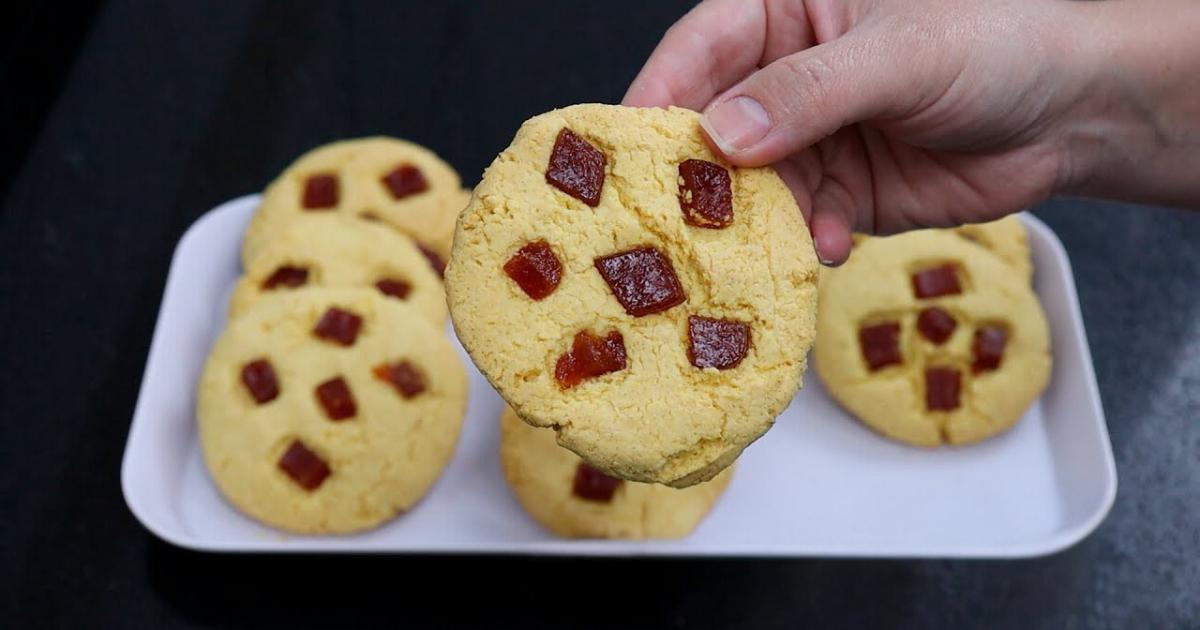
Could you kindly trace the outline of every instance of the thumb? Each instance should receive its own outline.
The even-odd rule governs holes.
[[[913,77],[905,70],[914,68],[897,55],[883,49],[885,38],[852,33],[829,42],[776,60],[717,97],[704,111],[701,124],[715,148],[733,163],[743,166],[759,166],[769,164],[813,144],[849,124],[902,112],[906,108],[905,95],[914,95]]]

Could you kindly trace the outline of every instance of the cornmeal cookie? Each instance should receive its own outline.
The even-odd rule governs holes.
[[[985,439],[1014,425],[1047,384],[1051,367],[1048,326],[1038,299],[1023,275],[993,253],[948,230],[925,230],[859,242],[846,265],[825,272],[821,286],[815,366],[830,394],[864,423],[891,438],[916,445],[962,444]]]
[[[442,326],[447,313],[443,286],[440,279],[410,239],[385,227],[338,215],[328,215],[309,218],[292,224],[277,238],[266,244],[246,269],[233,292],[230,303],[230,317],[236,317],[263,296],[309,287],[345,287],[372,288],[391,298],[409,303],[430,322]]]
[[[501,463],[509,486],[528,514],[547,529],[562,537],[585,538],[681,538],[692,532],[727,487],[733,472],[733,467],[726,468],[712,480],[686,488],[676,489],[657,484],[630,482],[611,477],[589,466],[572,452],[558,446],[552,430],[533,427],[521,421],[512,409],[506,409],[501,419]]]
[[[332,143],[310,151],[291,164],[265,191],[261,205],[245,233],[242,252],[243,267],[248,267],[261,249],[295,221],[324,214],[338,214],[382,222],[413,238],[431,260],[434,268],[441,268],[448,257],[456,216],[465,205],[458,173],[431,151],[414,143],[386,137],[370,137]]]
[[[197,417],[205,461],[219,489],[238,508],[267,524],[300,533],[349,532],[373,527],[410,507],[430,489],[452,455],[460,430],[467,398],[467,378],[453,345],[413,307],[370,290],[311,288],[260,301],[228,326],[211,351],[198,386]]]
[[[591,104],[552,111],[529,120],[486,171],[458,225],[446,280],[449,306],[459,337],[478,367],[521,417],[534,426],[556,428],[558,441],[602,472],[625,479],[684,487],[712,478],[768,429],[799,388],[814,333],[817,264],[806,225],[792,195],[771,168],[734,168],[710,152],[703,139],[695,112]]]

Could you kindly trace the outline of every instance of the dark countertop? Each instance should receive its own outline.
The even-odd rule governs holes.
[[[281,557],[204,555],[173,548],[144,531],[123,504],[119,483],[120,461],[172,249],[187,225],[216,203],[258,189],[300,152],[331,139],[374,133],[400,135],[433,147],[472,181],[529,115],[574,102],[616,101],[662,32],[686,7],[662,2],[551,2],[159,3],[116,1],[101,8],[31,146],[12,174],[0,217],[0,499],[0,616],[8,626],[145,627],[232,625],[495,625],[509,617],[520,627],[591,622],[598,626],[743,627],[847,626],[1199,627],[1200,614],[1200,213],[1071,200],[1053,200],[1036,211],[1061,237],[1072,259],[1121,481],[1116,505],[1095,534],[1069,550],[1041,559],[999,562],[778,560],[644,561],[448,557]]]

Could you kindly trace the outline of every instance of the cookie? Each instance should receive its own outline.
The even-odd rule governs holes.
[[[433,261],[435,267],[441,268],[448,257],[456,215],[465,206],[458,173],[431,151],[414,143],[386,137],[371,137],[332,143],[310,151],[294,162],[265,190],[261,206],[245,232],[242,253],[243,266],[247,267],[268,242],[276,238],[294,221],[325,214],[337,214],[382,222],[412,238]]]
[[[833,398],[865,424],[891,438],[914,445],[965,444],[985,439],[1012,427],[1047,385],[1051,369],[1048,326],[1043,311],[1025,276],[993,253],[948,230],[927,230],[860,241],[846,265],[825,271],[821,285],[815,357],[817,373]]]
[[[696,112],[580,104],[529,119],[485,173],[459,223],[446,276],[447,298],[458,336],[483,374],[528,424],[556,429],[558,442],[601,471],[625,479],[683,487],[711,479],[770,427],[800,386],[807,352],[814,335],[817,264],[807,228],[790,192],[773,170],[737,168],[721,161],[704,143]]]
[[[694,530],[729,484],[734,467],[727,468],[710,481],[686,488],[676,489],[661,485],[622,481],[591,468],[573,453],[558,446],[552,430],[532,427],[521,421],[512,409],[506,409],[501,420],[501,461],[506,480],[517,499],[532,518],[556,535],[571,538],[682,538]]]
[[[211,475],[220,491],[243,512],[267,524],[294,532],[317,533],[349,532],[371,528],[414,505],[431,488],[452,455],[460,430],[467,398],[467,377],[453,345],[412,306],[386,297],[374,290],[311,288],[261,300],[229,325],[211,351],[197,388],[197,414],[202,450]]]
[[[957,234],[982,246],[998,256],[1015,269],[1028,281],[1032,279],[1033,267],[1027,233],[1020,219],[1013,214],[999,220],[983,223],[962,225],[952,230]]]
[[[277,238],[266,244],[250,264],[236,286],[230,301],[230,317],[237,317],[262,297],[310,287],[343,287],[372,288],[391,298],[408,303],[428,321],[437,326],[443,326],[447,312],[443,287],[440,279],[410,239],[385,227],[343,216],[333,214],[313,217],[291,224]]]

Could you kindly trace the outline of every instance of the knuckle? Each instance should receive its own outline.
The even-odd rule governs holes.
[[[805,55],[785,58],[781,61],[785,71],[775,74],[775,84],[770,89],[779,101],[778,105],[788,114],[811,114],[815,112],[826,112],[836,105],[829,102],[834,90],[838,75],[828,61],[818,56]]]

